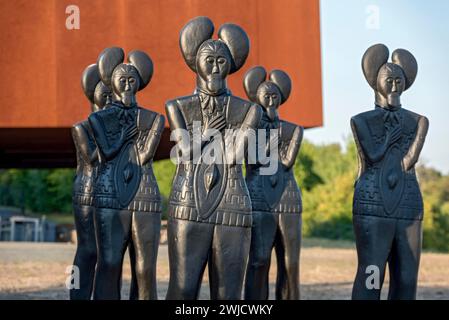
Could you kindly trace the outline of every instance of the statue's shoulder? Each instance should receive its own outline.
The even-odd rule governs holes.
[[[252,118],[254,118],[254,122],[254,126],[257,126],[259,122],[262,115],[262,110],[260,106],[254,103],[236,96],[229,96],[229,101],[227,113],[227,121],[232,124],[238,124],[243,122],[248,114],[251,113]]]
[[[186,110],[190,107],[194,106],[195,105],[199,106],[199,96],[196,94],[192,94],[194,95],[190,95],[178,97],[174,99],[168,100],[165,104],[166,108],[175,107],[179,108],[181,111]]]
[[[161,114],[157,112],[138,106],[138,116],[137,120],[138,126],[141,129],[150,129],[157,118],[161,118],[162,121],[165,121],[165,117]]]
[[[237,113],[243,113],[245,114],[250,110],[251,106],[255,105],[258,106],[256,104],[249,101],[236,96],[230,95],[229,98],[230,99],[229,103],[229,107],[234,111]]]
[[[300,134],[302,137],[304,130],[304,128],[303,127],[290,122],[284,120],[280,120],[281,135],[281,139],[284,140],[290,140],[293,136],[296,129],[300,130]]]
[[[85,134],[90,134],[91,129],[88,119],[84,120],[74,124],[72,127],[72,134],[80,135]]]
[[[374,128],[380,125],[383,129],[384,123],[383,116],[384,116],[383,112],[381,109],[377,108],[376,109],[363,112],[356,115],[351,118],[351,126],[355,129],[357,130],[362,124],[366,126]]]
[[[90,125],[89,124],[87,119],[76,123],[72,126],[72,131],[75,130],[83,130],[86,126]]]
[[[185,96],[174,98],[176,99],[169,100],[165,103],[166,113],[169,120],[172,115],[180,112],[185,121],[187,126],[189,126],[195,121],[201,121],[201,112],[199,96],[196,94]]]
[[[75,143],[93,139],[93,134],[92,129],[87,119],[82,121],[81,121],[73,125],[71,129],[72,137],[75,142]]]
[[[376,108],[377,109],[369,110],[355,115],[350,119],[358,122],[365,121],[369,121],[373,119],[375,119],[382,116],[382,112],[381,110]]]
[[[400,108],[403,116],[403,125],[407,132],[415,132],[415,131],[419,124],[429,127],[429,120],[424,116],[404,108]]]
[[[101,110],[91,113],[88,118],[89,121],[101,119],[105,119],[112,118],[116,117],[117,113],[119,112],[120,108],[113,104],[110,105],[110,106]]]
[[[111,104],[110,106],[104,109],[95,112],[91,114],[88,118],[90,127],[93,129],[93,132],[105,131],[112,135],[117,134],[121,131],[121,126],[118,120],[119,114],[122,109],[114,104]]]
[[[401,109],[405,117],[413,119],[416,121],[420,121],[421,119],[428,122],[428,121],[427,117],[404,108]]]

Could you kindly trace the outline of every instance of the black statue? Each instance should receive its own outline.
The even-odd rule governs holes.
[[[95,279],[94,299],[120,299],[120,289],[122,265],[124,254],[129,244],[132,267],[133,278],[130,299],[157,299],[156,272],[156,264],[160,232],[161,208],[161,199],[157,183],[152,170],[152,160],[158,146],[165,121],[163,116],[138,106],[135,98],[136,92],[145,88],[150,81],[153,73],[153,65],[151,59],[142,51],[133,51],[128,54],[128,63],[123,63],[125,53],[119,48],[107,48],[98,58],[99,71],[103,82],[112,87],[115,101],[106,109],[92,114],[89,119],[99,151],[100,166],[95,185],[95,222],[98,252],[98,258]]]
[[[208,263],[211,299],[241,299],[246,265],[249,251],[252,220],[250,196],[242,172],[243,156],[231,162],[226,159],[230,154],[241,154],[245,145],[243,135],[239,135],[237,145],[240,149],[228,148],[222,135],[218,134],[208,141],[207,138],[201,140],[201,156],[197,164],[191,154],[194,148],[191,143],[183,143],[177,135],[178,151],[185,160],[178,163],[169,202],[168,238],[170,271],[170,277],[167,299],[197,299],[203,273]],[[245,32],[239,26],[232,24],[223,24],[218,32],[218,40],[211,39],[214,29],[212,21],[206,17],[198,17],[188,22],[180,32],[180,47],[186,63],[197,74],[196,81],[197,88],[193,95],[177,98],[166,103],[166,111],[172,132],[183,130],[192,136],[196,124],[201,124],[202,136],[206,135],[209,128],[223,134],[224,129],[241,129],[243,133],[248,129],[255,129],[261,117],[261,111],[258,106],[232,95],[227,88],[226,77],[240,69],[243,65],[249,52],[249,40]],[[210,147],[218,144],[223,152],[217,152],[213,162],[208,164],[204,159],[211,152]]]
[[[98,165],[98,153],[93,139],[92,130],[87,120],[75,124],[72,128],[72,135],[76,150],[77,160],[77,166],[73,189],[73,206],[76,230],[77,232],[77,248],[73,264],[79,269],[80,283],[80,287],[76,288],[70,289],[70,299],[75,300],[89,300],[92,294],[96,263],[97,259],[97,253],[94,224],[94,196],[93,187]],[[83,73],[81,82],[84,93],[91,103],[91,111],[95,113],[111,103],[112,91],[101,81],[97,64],[92,64],[86,68]]]
[[[253,223],[251,241],[251,246],[245,285],[245,299],[268,299],[269,293],[269,281],[268,277],[270,265],[272,249],[276,249],[277,261],[276,299],[299,299],[299,264],[301,240],[301,215],[302,209],[301,194],[294,177],[293,166],[299,150],[303,135],[303,128],[288,122],[279,120],[277,108],[288,99],[291,91],[291,81],[288,75],[280,70],[274,70],[270,73],[268,81],[266,70],[260,66],[249,69],[244,78],[244,87],[249,99],[263,107],[263,115],[258,128],[265,130],[268,143],[266,149],[267,154],[271,143],[277,143],[278,157],[278,166],[275,174],[266,174],[260,169],[268,165],[258,161],[254,164],[247,163],[246,180],[251,197],[253,213]],[[277,130],[278,135],[274,139],[269,137],[272,130]]]
[[[359,174],[355,187],[353,210],[353,220],[358,256],[358,267],[352,294],[352,299],[379,299],[385,273],[385,269],[388,261],[390,277],[389,299],[415,299],[422,240],[423,201],[415,172],[415,167],[422,149],[428,129],[428,119],[401,107],[400,95],[413,84],[417,73],[417,62],[411,53],[402,49],[395,50],[392,55],[392,63],[388,63],[389,49],[380,43],[369,48],[365,53],[362,60],[362,68],[366,79],[375,92],[375,109],[354,116],[351,120],[351,126],[358,150],[360,163]],[[375,276],[376,268],[379,272],[378,287],[371,275]]]

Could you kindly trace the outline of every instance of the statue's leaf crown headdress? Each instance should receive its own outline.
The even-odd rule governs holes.
[[[187,65],[196,73],[196,59],[199,49],[204,42],[211,39],[214,32],[214,26],[211,20],[206,17],[198,17],[191,20],[184,26],[180,32],[179,43],[183,57]],[[245,62],[249,53],[250,42],[248,37],[244,30],[236,24],[226,23],[221,26],[218,31],[218,40],[214,40],[223,42],[227,47],[231,55],[231,67],[230,74],[231,74],[239,70]]]
[[[111,80],[115,69],[123,63],[124,59],[124,52],[122,48],[116,47],[110,47],[102,51],[99,56],[97,62],[100,76],[102,80],[106,85],[111,86]],[[139,77],[139,90],[143,89],[150,83],[154,69],[152,60],[144,51],[134,50],[128,54],[127,64],[135,68]]]
[[[256,66],[247,71],[244,77],[244,88],[247,95],[250,100],[257,103],[257,91],[260,85],[266,82],[267,73],[264,67],[260,66]],[[274,84],[278,88],[281,95],[281,105],[289,98],[291,91],[292,85],[291,80],[287,73],[281,70],[274,70],[269,74],[268,81]]]
[[[379,71],[383,65],[387,64],[389,56],[389,50],[384,44],[376,44],[367,49],[362,58],[362,69],[365,77],[369,85],[377,92],[377,80]],[[418,68],[416,59],[414,57],[410,52],[404,49],[396,49],[392,54],[392,63],[400,67],[403,72],[405,79],[405,91],[412,85],[416,78]]]

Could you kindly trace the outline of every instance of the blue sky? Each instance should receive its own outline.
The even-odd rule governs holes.
[[[418,62],[418,74],[414,85],[401,96],[403,107],[428,117],[430,122],[430,127],[425,146],[421,155],[421,162],[449,174],[449,1],[445,0],[321,0],[321,31],[324,119],[324,128],[306,130],[306,138],[315,143],[343,142],[352,137],[349,125],[349,119],[353,115],[373,108],[374,93],[365,80],[361,68],[361,57],[369,46],[376,43],[383,43],[389,47],[390,53],[397,48],[403,48],[412,52]]]

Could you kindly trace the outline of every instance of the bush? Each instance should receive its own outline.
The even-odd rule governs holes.
[[[355,144],[349,139],[344,149],[338,144],[315,145],[307,141],[304,141],[294,168],[295,175],[303,193],[303,236],[353,240],[352,221],[352,210],[353,188],[356,177],[358,164]],[[71,202],[72,185],[75,172],[71,169],[38,170],[34,169],[23,170],[11,169],[9,170],[0,170],[0,205],[13,206],[40,213],[72,213]],[[442,174],[434,169],[420,166],[417,171],[423,195],[425,211],[423,224],[424,228],[424,248],[433,250],[449,252],[449,176]],[[166,218],[166,209],[175,170],[175,166],[169,159],[154,162],[154,171],[163,199],[164,218]]]

